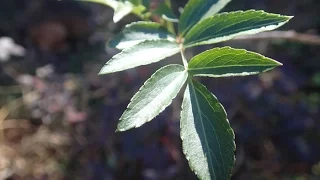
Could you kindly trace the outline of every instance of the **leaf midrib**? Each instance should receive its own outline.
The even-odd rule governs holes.
[[[238,30],[230,31],[228,33],[230,34],[226,34],[227,32],[223,33],[213,35],[215,36],[201,38],[193,39],[195,38],[190,39],[193,40],[188,42],[187,41],[186,46],[189,46],[193,44],[194,42],[199,43],[204,43],[208,41],[213,41],[211,40],[222,38],[231,36],[235,35],[239,33],[246,33],[250,31],[257,30],[264,28],[268,26],[275,25],[277,26],[283,22],[286,22],[284,21],[278,21],[275,23],[269,23],[261,25],[257,25],[252,27],[248,27],[239,29]],[[227,28],[224,28],[219,31],[225,29]],[[233,24],[234,25],[238,23]]]
[[[219,66],[211,67],[207,67],[191,68],[193,67],[189,68],[188,67],[188,71],[199,70],[216,69],[221,68],[236,67],[253,67],[257,66],[262,67],[269,67],[267,66],[275,67],[278,65],[276,64],[272,64],[268,65],[262,64],[263,65],[258,64],[256,65],[235,65]]]
[[[198,107],[200,107],[197,96],[196,95],[196,91],[193,83],[191,79],[189,79],[191,86],[193,92],[195,96],[196,105],[199,113],[202,113],[201,109]],[[207,144],[208,149],[212,151],[210,148],[205,131],[202,117],[201,116],[200,114],[201,123],[202,131],[204,134],[205,140],[206,146]],[[213,167],[213,164],[212,160],[211,160],[212,158],[210,152],[208,152],[208,154],[210,157],[209,162],[211,165],[211,167]],[[216,177],[216,173],[214,169],[215,168],[212,168],[213,172],[214,172],[214,177]],[[219,145],[219,150],[220,148],[220,144],[217,138],[217,141]],[[210,175],[210,166],[208,169]],[[216,133],[214,126],[213,128]],[[206,158],[207,160],[209,159],[207,158]]]
[[[191,34],[195,32],[192,32],[192,28],[190,31],[191,33],[190,33],[193,37],[197,37],[201,34],[210,29],[214,27],[219,23],[225,23],[226,21],[227,20],[231,20],[236,18],[238,17],[232,17],[232,16],[227,19],[225,19],[221,18],[224,15],[217,15],[216,18],[220,18],[215,22],[211,22],[214,24],[211,26],[209,26],[200,24],[202,22],[199,22],[199,25],[200,27],[198,28],[206,27],[200,31],[200,32],[195,33],[198,34],[197,36]],[[215,33],[220,34],[224,34],[220,32],[225,29],[233,26],[240,23],[248,21],[248,22],[256,18],[257,17],[252,17],[248,19],[244,19],[241,21],[239,21],[235,23],[229,24],[228,25],[224,27],[220,27],[220,29],[217,29]],[[212,20],[216,19],[214,17],[216,16],[214,16],[208,19],[208,23],[209,22]],[[225,16],[230,15],[230,14],[233,15],[233,13],[226,13]],[[235,12],[234,14],[236,14]],[[255,24],[254,22],[253,24]],[[202,25],[201,27],[200,25]],[[194,29],[196,29],[195,27]],[[195,38],[197,39],[199,38]]]
[[[155,101],[155,100],[159,98],[159,96],[162,96],[162,93],[163,92],[167,90],[168,89],[172,89],[172,84],[175,83],[180,82],[178,81],[181,75],[182,76],[183,76],[185,72],[184,71],[180,71],[170,75],[171,76],[173,76],[175,74],[179,74],[177,78],[176,78],[171,82],[164,88],[161,93],[160,93],[151,101],[144,106],[145,107],[141,109],[137,112],[136,112],[134,116],[135,118],[140,117],[141,112],[143,112],[149,105],[150,104]],[[140,100],[139,102],[132,107],[132,109],[141,102]],[[153,92],[155,90],[153,90],[149,92],[148,93],[147,95]],[[160,79],[163,79],[167,77],[167,76],[164,77]]]

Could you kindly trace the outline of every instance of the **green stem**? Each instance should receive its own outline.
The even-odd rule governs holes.
[[[185,56],[184,51],[184,49],[183,44],[180,44],[180,51],[182,59],[183,64],[186,70],[188,67],[188,63]]]

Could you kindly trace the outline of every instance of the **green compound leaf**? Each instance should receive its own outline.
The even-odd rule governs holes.
[[[257,53],[252,52],[242,49],[236,49],[228,47],[224,47],[222,48],[216,48],[209,50],[197,55],[191,59],[188,65],[188,70],[189,74],[196,76],[222,77],[233,76],[243,76],[256,74],[270,70],[283,64],[269,58],[263,56]]]
[[[201,20],[202,20],[220,11],[224,6],[228,4],[231,0],[189,0],[185,7],[183,12],[180,18],[179,25],[179,33],[183,35],[193,26]]]
[[[262,11],[248,10],[250,11],[236,11],[234,12],[217,14],[208,18],[203,20],[191,28],[185,37],[184,45],[188,47],[198,45],[206,44],[210,44],[225,41],[234,38],[235,36],[242,35],[255,34],[259,32],[267,31],[275,29],[281,26],[289,21],[293,17],[269,13]]]
[[[186,80],[188,75],[183,66],[179,65],[169,65],[162,68],[157,71],[151,76],[134,96],[131,101],[127,108],[121,117],[119,122],[117,131],[125,131],[129,129],[142,126],[145,123],[150,121],[160,113],[168,106],[170,105],[172,101],[176,96],[182,87]]]
[[[179,52],[179,46],[177,43],[166,40],[153,40],[149,41],[145,41],[137,45],[130,48],[124,50],[118,54],[112,57],[102,68],[98,74],[106,74],[125,70],[133,68],[139,66],[154,63],[173,55]]]
[[[187,88],[185,92],[182,107],[180,124],[181,128],[181,135],[183,150],[189,163],[190,167],[201,180],[229,180],[231,176],[232,170],[235,160],[234,152],[235,150],[234,133],[227,119],[226,113],[223,107],[212,93],[207,90],[205,86],[193,80],[189,80]]]
[[[120,49],[125,49],[131,47],[140,43],[146,40],[151,40],[166,39],[170,41],[175,41],[174,35],[171,34],[167,29],[163,27],[158,23],[142,21],[138,22],[135,22],[130,24],[126,26],[122,32],[118,34],[110,41],[109,40],[109,45],[110,47],[114,47]]]

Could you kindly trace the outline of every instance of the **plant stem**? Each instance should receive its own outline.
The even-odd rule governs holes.
[[[180,51],[182,59],[183,64],[185,68],[186,70],[188,66],[188,62],[187,61],[184,53],[184,49],[183,44],[180,44]]]

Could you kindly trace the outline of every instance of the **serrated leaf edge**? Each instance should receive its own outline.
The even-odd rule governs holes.
[[[105,72],[105,67],[109,65],[112,61],[113,60],[117,58],[119,56],[123,54],[127,53],[127,51],[129,51],[136,47],[137,46],[133,46],[123,50],[119,53],[115,55],[109,60],[106,63],[101,69],[98,74],[99,75],[108,74],[116,72],[124,71],[125,70],[132,69],[132,68],[144,65],[152,64],[153,63],[158,62],[167,58],[168,57],[173,56],[173,55],[178,53],[179,52],[179,48],[177,43],[177,52],[171,55],[166,56],[159,60],[154,62],[148,63],[144,63],[140,65],[136,66],[134,66],[131,68],[126,69],[122,70],[113,71]],[[156,40],[147,40],[142,42],[136,45],[141,45],[145,43],[161,41],[164,41],[164,39],[160,39]],[[173,43],[174,42],[168,41],[169,42]]]
[[[269,64],[272,65],[276,65],[280,66],[283,65],[283,64],[273,59],[267,57],[256,52],[245,50],[247,49],[243,49],[233,48],[229,46],[225,46],[223,47],[219,47],[207,50],[202,52],[203,53],[198,54],[191,59],[190,61],[195,58],[196,58],[201,55],[207,52],[209,52],[215,50],[226,50],[224,49],[232,50],[243,51],[243,53],[248,53],[256,55],[265,59],[267,59],[272,62],[276,64]],[[222,66],[225,67],[229,67],[227,66]],[[219,67],[221,66],[217,66],[215,67]],[[267,64],[266,66],[268,66]],[[189,69],[189,66],[188,67]]]
[[[170,32],[163,26],[160,24],[155,22],[143,21],[136,21],[138,22],[133,22],[129,24],[127,24],[123,30],[119,33],[114,36],[114,38],[110,39],[107,44],[110,47],[114,47],[121,50],[126,49],[128,48],[123,48],[127,46],[122,44],[133,44],[129,46],[131,47],[140,43],[147,40],[167,40],[173,42],[175,42],[175,35]],[[136,25],[151,25],[156,27],[157,28],[163,28],[163,30],[166,30],[168,34],[167,38],[158,38],[150,39],[134,40],[132,40],[136,42],[132,43],[134,42],[125,42],[127,43],[122,42],[115,46],[111,45],[115,38],[119,36],[124,36],[125,33],[130,32],[131,28]],[[139,32],[143,33],[145,32],[141,31]]]
[[[190,158],[188,154],[188,153],[182,145],[182,149],[183,153],[185,156],[188,162],[190,169],[194,172],[197,177],[201,179],[198,174],[195,170],[193,166],[191,165],[189,160]],[[219,105],[223,110],[226,115],[226,119],[229,123],[229,121],[227,117],[227,113],[225,109],[222,104],[221,104],[216,96],[210,92],[213,97],[217,99]],[[235,139],[235,135],[233,130],[231,131],[233,134],[233,142],[232,140],[234,147],[233,151],[235,152],[236,148]],[[188,84],[186,88],[185,91],[187,90],[188,86],[190,86],[189,84],[192,84],[193,85],[192,79],[188,77]],[[184,141],[184,137],[182,135],[180,130],[180,137],[182,141]],[[234,161],[232,162],[234,162],[233,166],[234,166],[236,159],[235,154],[233,157]],[[183,110],[183,102],[181,105],[181,113]],[[232,175],[232,171],[230,175],[229,173],[229,177],[230,179]],[[190,100],[191,102],[191,99]],[[181,123],[181,120],[180,121]]]
[[[244,54],[248,53],[256,55],[264,59],[266,59],[274,63],[272,64],[261,64],[263,65],[256,64],[253,66],[263,66],[265,67],[270,66],[274,66],[269,68],[268,68],[260,72],[245,72],[245,71],[241,73],[226,73],[222,75],[206,74],[196,74],[192,72],[193,70],[206,69],[211,69],[225,67],[235,67],[239,66],[246,67],[250,67],[250,65],[230,65],[218,66],[207,68],[193,68],[188,66],[188,73],[192,75],[193,76],[212,77],[216,78],[223,77],[224,77],[245,76],[258,74],[262,72],[266,72],[271,70],[279,66],[282,66],[283,64],[273,59],[267,57],[255,52],[249,51],[245,49],[240,49],[232,48],[228,46],[224,46],[226,47],[215,48],[207,50],[193,57],[190,61],[194,58],[203,54],[204,53],[209,52],[213,50],[222,50],[226,49],[233,50],[239,50],[243,51]]]
[[[189,24],[189,26],[185,27],[183,31],[180,30],[180,28],[178,29],[179,33],[183,36],[189,32],[192,27],[201,21],[210,16],[210,14],[212,15],[217,13],[227,5],[231,0],[218,0],[218,2],[211,6],[206,13],[205,12],[199,20],[199,21],[192,24]],[[188,1],[188,2],[183,9],[184,9],[180,17],[179,21],[180,21],[183,14],[185,10],[186,9],[190,8],[195,9],[192,6],[191,1]]]
[[[208,19],[213,19],[217,17],[217,16],[221,16],[227,14],[233,14],[240,13],[253,12],[266,13],[278,16],[279,17],[283,17],[288,19],[275,25],[273,22],[272,24],[266,26],[254,29],[246,30],[248,31],[243,31],[233,34],[227,36],[223,36],[207,40],[201,41],[203,40],[198,40],[201,42],[193,43],[187,43],[185,44],[185,48],[189,48],[194,46],[210,44],[226,41],[232,39],[237,36],[242,35],[250,35],[260,33],[258,32],[270,31],[278,28],[285,24],[293,18],[295,16],[287,16],[279,14],[271,13],[266,12],[262,10],[250,10],[244,11],[240,10],[240,11],[227,12],[216,14],[201,21],[200,21],[191,28],[188,32],[185,37],[187,37],[189,32],[191,32],[194,27],[198,24]]]
[[[127,110],[131,104],[131,103],[136,97],[138,93],[139,92],[145,87],[148,80],[154,78],[157,72],[161,71],[163,68],[174,65],[178,65],[182,67],[184,67],[178,64],[170,64],[168,65],[163,67],[159,69],[153,74],[152,74],[150,78],[143,83],[143,84],[135,94],[130,100],[129,104],[127,105],[126,109],[119,119],[119,121],[122,121],[124,119],[122,118],[124,114]],[[116,131],[117,132],[121,132],[129,130],[129,129],[141,127],[142,125],[146,123],[149,122],[155,118],[162,112],[171,104],[173,100],[178,94],[178,92],[169,102],[163,105],[162,106],[160,110],[159,108],[159,111],[156,116],[155,116],[149,120],[143,123],[143,124],[135,125],[135,126],[130,128],[126,128],[120,129],[118,125]],[[182,73],[186,73],[185,77],[186,75],[187,77],[187,71],[186,69],[183,71],[180,72]],[[180,92],[183,86],[186,82],[186,79],[185,81],[180,88],[181,89],[179,90]],[[184,74],[180,74],[182,75]]]
[[[231,3],[231,0],[218,0],[218,2],[214,5],[204,14],[200,20],[200,21],[217,13],[223,9],[230,1]]]

